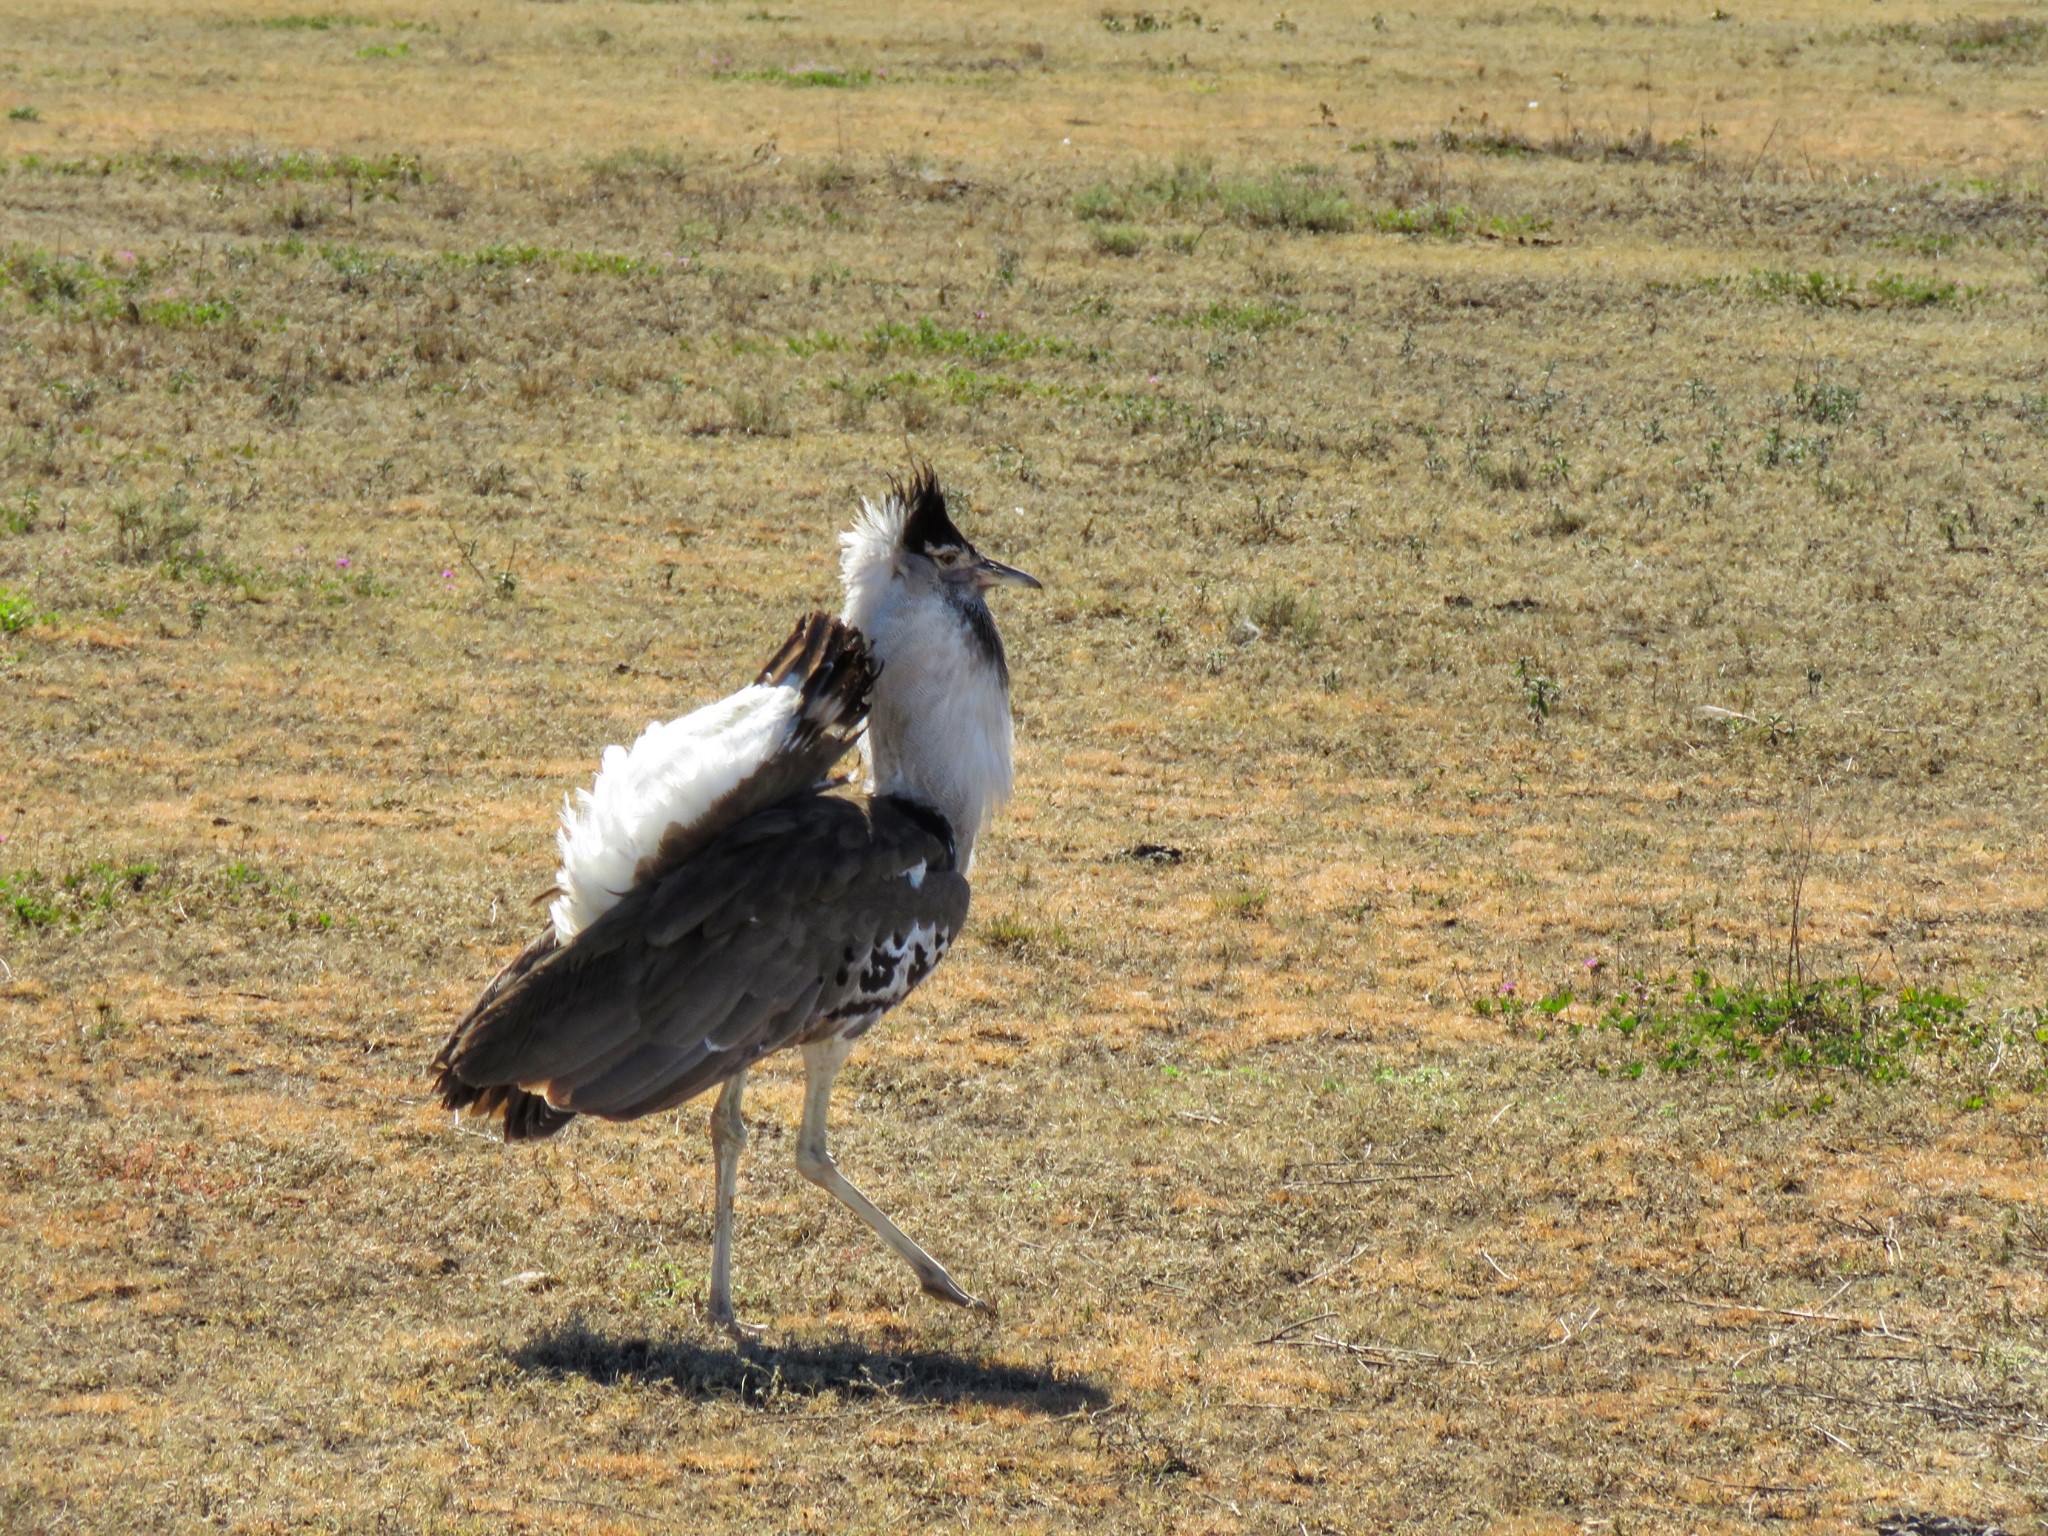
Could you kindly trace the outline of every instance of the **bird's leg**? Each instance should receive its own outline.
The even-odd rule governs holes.
[[[733,1209],[739,1162],[747,1137],[741,1106],[745,1073],[744,1069],[726,1081],[713,1108],[710,1127],[714,1153],[716,1186],[714,1228],[708,1308],[710,1321],[742,1342],[763,1332],[759,1326],[741,1323],[735,1316],[731,1297],[730,1270]]]
[[[797,1167],[804,1177],[826,1189],[874,1230],[891,1249],[915,1270],[925,1294],[960,1305],[987,1310],[983,1304],[960,1288],[942,1266],[898,1228],[841,1174],[828,1149],[828,1104],[833,1081],[852,1048],[852,1041],[830,1039],[806,1044],[802,1047],[806,1076],[805,1099],[797,1150]]]

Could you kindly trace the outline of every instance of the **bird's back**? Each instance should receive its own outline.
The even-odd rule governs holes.
[[[436,1063],[444,1103],[506,1108],[508,1134],[547,1134],[576,1113],[625,1120],[677,1105],[786,1046],[831,1035],[856,1036],[903,998],[938,963],[964,924],[969,896],[944,819],[907,802],[807,790],[750,815],[660,877],[635,886],[568,944],[551,949],[482,1003],[448,1041]]]

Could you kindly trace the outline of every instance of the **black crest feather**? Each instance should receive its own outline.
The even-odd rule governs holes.
[[[894,482],[892,491],[908,509],[902,536],[902,548],[921,553],[950,546],[967,548],[968,542],[951,520],[944,495],[934,471],[929,464],[916,466],[908,483]]]

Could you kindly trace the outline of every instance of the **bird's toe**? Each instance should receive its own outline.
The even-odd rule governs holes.
[[[922,1278],[921,1285],[924,1292],[931,1297],[973,1310],[990,1312],[994,1310],[991,1306],[963,1290],[944,1271]]]

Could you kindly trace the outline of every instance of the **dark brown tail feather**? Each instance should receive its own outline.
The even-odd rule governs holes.
[[[804,706],[801,719],[810,732],[850,727],[865,717],[879,668],[861,632],[822,612],[814,612],[799,621],[790,636],[758,675],[758,684],[776,685],[800,678]]]
[[[488,1007],[559,946],[551,925],[497,974],[450,1035],[433,1062],[434,1085],[444,1107],[457,1112],[468,1110],[482,1115],[503,1114],[503,1133],[508,1141],[542,1138],[553,1134],[575,1118],[574,1112],[555,1108],[543,1097],[512,1085],[477,1086],[463,1081],[454,1072],[452,1063],[469,1032]]]
[[[486,1116],[502,1113],[503,1133],[507,1141],[539,1139],[552,1135],[577,1117],[575,1112],[556,1108],[540,1095],[513,1086],[501,1086],[479,1089],[462,1082],[444,1068],[438,1080],[443,1106],[457,1111],[466,1110]]]

